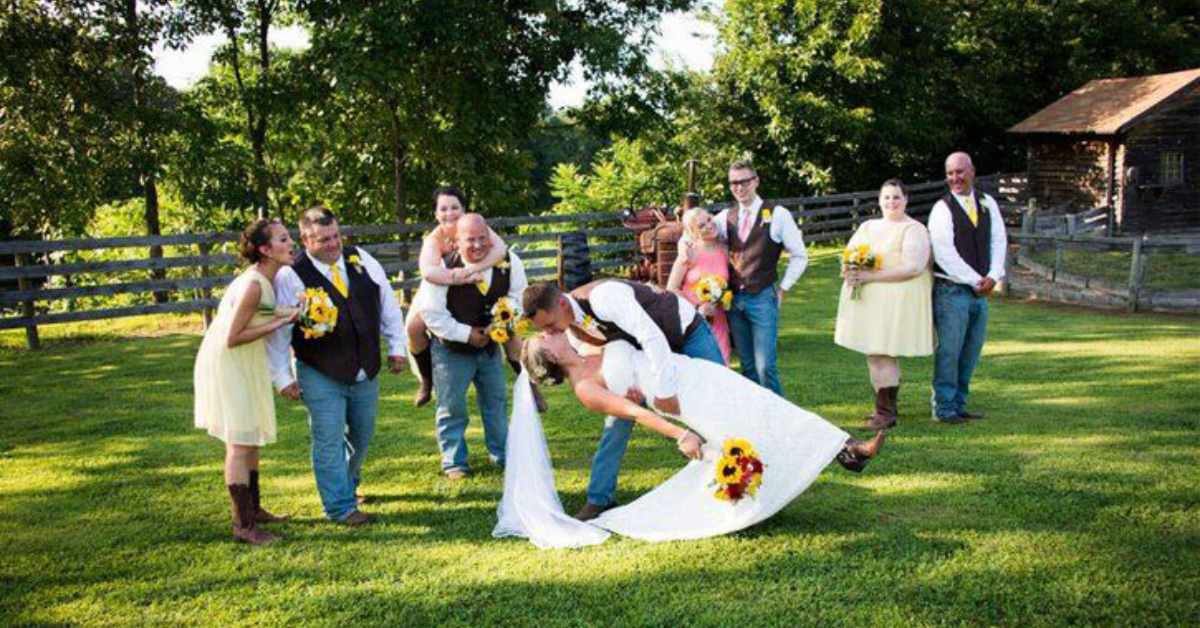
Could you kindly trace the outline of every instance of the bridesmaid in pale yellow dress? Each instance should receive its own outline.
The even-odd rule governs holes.
[[[278,270],[294,261],[294,244],[286,228],[277,220],[259,219],[246,228],[240,239],[240,254],[252,264],[230,284],[202,341],[194,366],[195,425],[226,444],[224,474],[232,505],[234,538],[254,545],[275,541],[275,536],[259,528],[256,524],[282,521],[288,518],[273,515],[261,507],[258,473],[260,447],[276,440],[275,408],[267,360],[265,341],[267,335],[296,318],[300,310],[276,310],[272,282]]]
[[[844,284],[841,291],[835,333],[836,344],[866,355],[870,378],[875,392],[875,412],[867,417],[866,427],[874,430],[887,429],[897,424],[900,378],[899,357],[930,356],[933,350],[932,279],[929,268],[930,244],[927,228],[906,214],[907,194],[901,181],[892,178],[882,185],[878,199],[883,217],[862,223],[847,246],[868,244],[873,252],[883,260],[879,270],[843,270]],[[850,298],[854,286],[861,286],[859,298]]]

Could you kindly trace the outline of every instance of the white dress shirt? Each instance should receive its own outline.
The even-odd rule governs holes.
[[[423,280],[420,287],[420,291],[425,291],[427,300],[422,315],[428,329],[436,336],[448,341],[468,343],[472,327],[454,319],[448,308],[447,299],[449,286],[436,284]],[[508,258],[510,265],[509,289],[507,295],[518,309],[521,305],[523,292],[528,284],[523,263],[515,254],[510,252]],[[482,272],[483,281],[490,286],[493,276],[493,268],[489,267]]]
[[[381,307],[380,320],[380,331],[388,346],[388,356],[399,357],[406,356],[405,320],[384,270],[377,260],[361,248],[353,248],[348,253],[359,255],[359,270],[353,267],[349,272],[365,272],[379,287]],[[281,327],[267,337],[268,356],[272,379],[276,387],[281,390],[295,381],[291,366],[290,348],[293,325],[289,324]],[[277,304],[284,307],[296,307],[305,290],[303,282],[291,267],[285,266],[278,271],[275,280],[275,295]],[[329,265],[310,255],[310,259],[317,270],[332,283]],[[350,282],[344,253],[335,263],[348,287]],[[365,371],[360,369],[356,381],[368,379]]]
[[[939,200],[932,208],[928,221],[928,228],[933,255],[936,262],[943,272],[935,272],[935,277],[966,285],[974,289],[983,277],[963,260],[954,245],[954,224],[950,209],[943,200]],[[992,197],[981,192],[977,192],[980,209],[988,211],[990,219],[990,264],[987,276],[997,282],[1004,280],[1007,242],[1005,227],[998,205]],[[965,212],[966,196],[953,195]]]
[[[671,357],[672,351],[664,333],[645,310],[638,304],[632,287],[620,281],[611,281],[600,284],[591,290],[588,300],[596,317],[614,324],[635,338],[641,346],[649,361],[656,390],[643,392],[656,399],[675,397],[678,387],[678,373]],[[697,313],[695,308],[685,299],[676,296],[679,306],[681,333],[691,325]],[[602,333],[597,330],[588,330],[584,322],[584,312],[572,295],[565,294],[573,309],[576,325],[602,338]]]
[[[808,257],[801,230],[796,224],[791,212],[782,206],[776,206],[771,213],[769,236],[772,240],[783,245],[789,255],[789,260],[779,287],[786,292],[798,281],[808,266]],[[749,206],[739,206],[738,227],[744,220],[751,219],[761,212],[763,200],[756,195]],[[728,241],[727,226],[728,213],[732,209],[724,209],[716,215],[714,221],[718,235],[722,239]]]

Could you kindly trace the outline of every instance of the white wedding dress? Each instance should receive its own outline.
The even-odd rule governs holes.
[[[805,491],[842,448],[850,435],[818,416],[796,406],[729,369],[707,361],[674,355],[679,373],[677,393],[683,422],[706,440],[704,459],[691,462],[662,484],[627,505],[610,510],[588,523],[566,521],[553,486],[553,474],[539,420],[530,398],[523,404],[520,397],[528,395],[526,375],[518,379],[507,453],[508,465],[496,536],[527,536],[539,547],[580,546],[604,541],[590,533],[598,528],[646,541],[659,541],[702,538],[740,530],[772,516]],[[757,494],[733,502],[716,499],[715,468],[726,439],[747,439],[765,466]],[[618,395],[635,385],[644,391],[653,389],[649,361],[625,341],[606,344],[601,371],[608,389]],[[541,521],[533,528],[513,525],[513,521]],[[514,438],[514,434],[537,432],[533,439]],[[540,443],[541,451],[530,451],[528,439]],[[554,531],[547,541],[542,529]]]

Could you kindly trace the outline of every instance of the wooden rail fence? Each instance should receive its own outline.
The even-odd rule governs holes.
[[[219,233],[0,242],[0,330],[25,328],[28,346],[38,347],[38,325],[116,318],[148,314],[203,312],[206,322],[219,301],[212,292],[225,286],[234,278],[241,260],[233,253],[238,233]],[[616,271],[631,264],[636,245],[630,231],[620,225],[621,214],[613,211],[588,214],[499,217],[488,221],[526,262],[530,278],[557,277],[560,236],[584,232],[588,239],[592,271]],[[846,240],[861,222],[878,215],[877,189],[824,196],[765,199],[769,204],[782,205],[793,212],[809,243]],[[416,259],[422,234],[433,227],[433,223],[342,226],[343,234],[378,258],[398,289],[412,289],[419,283]],[[1009,225],[1019,225],[1024,205],[1024,178],[1016,175],[993,175],[978,178],[978,186],[997,198]],[[138,252],[151,247],[168,247],[169,256],[92,261],[55,262],[67,254],[120,249]],[[936,181],[910,186],[909,213],[924,221],[933,204],[945,193],[944,182]],[[79,309],[77,300],[124,295],[148,295],[170,291],[175,301]],[[178,276],[163,279],[128,279],[128,273],[163,270]],[[82,275],[95,285],[76,285]],[[708,206],[715,211],[728,204]],[[7,257],[13,265],[2,265]]]

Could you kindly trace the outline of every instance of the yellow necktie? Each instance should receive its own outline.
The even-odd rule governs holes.
[[[973,225],[973,226],[977,226],[978,222],[978,211],[973,196],[966,196],[966,206],[967,214]]]
[[[482,294],[486,296],[490,287],[488,282],[482,281],[476,283],[477,288]]]
[[[331,280],[335,287],[344,298],[348,298],[348,289],[336,263],[330,266]]]

